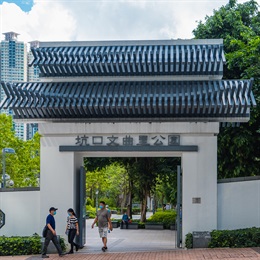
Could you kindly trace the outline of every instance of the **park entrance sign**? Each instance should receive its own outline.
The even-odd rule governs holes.
[[[252,91],[253,80],[222,80],[225,60],[222,40],[218,39],[204,40],[127,41],[93,42],[40,42],[39,47],[32,49],[34,59],[32,64],[40,69],[41,82],[1,83],[7,97],[1,106],[11,108],[14,112],[14,118],[18,120],[38,122],[41,136],[41,164],[40,211],[41,225],[43,225],[48,207],[56,205],[61,213],[57,215],[58,233],[63,233],[66,209],[79,205],[78,176],[85,157],[182,157],[182,227],[183,235],[193,231],[210,231],[217,228],[217,138],[220,123],[231,122],[247,122],[250,118],[250,108],[256,104]]]

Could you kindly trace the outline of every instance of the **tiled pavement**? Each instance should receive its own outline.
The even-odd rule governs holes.
[[[242,249],[230,249],[202,249],[182,250],[178,249],[170,251],[146,252],[138,252],[116,253],[108,253],[110,252],[96,254],[88,253],[83,254],[81,253],[76,253],[73,255],[67,255],[62,258],[63,259],[96,260],[203,260],[207,259],[214,260],[224,259],[231,260],[239,259],[248,260],[253,260],[260,259],[260,254],[255,250],[250,248]],[[40,256],[33,256],[29,257],[1,257],[0,260],[37,260],[41,259]],[[58,255],[50,255],[50,259],[61,259]]]
[[[99,237],[97,228],[92,229],[90,228],[92,220],[88,220],[87,223],[87,239],[85,248],[81,250],[73,255],[65,255],[62,259],[97,260],[173,260],[200,260],[211,259],[218,260],[220,259],[233,260],[237,259],[250,260],[260,259],[260,248],[231,249],[227,248],[221,249],[196,249],[188,250],[175,248],[175,232],[168,230],[125,230],[115,229],[108,235],[108,245],[109,249],[106,253],[101,252],[102,243]],[[27,256],[5,257],[0,257],[0,260],[36,260],[42,259],[40,255],[36,256]],[[61,259],[58,255],[56,254],[52,254],[49,259]]]

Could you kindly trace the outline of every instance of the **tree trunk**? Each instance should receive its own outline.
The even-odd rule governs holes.
[[[123,193],[123,197],[121,203],[121,214],[124,214],[124,209],[126,201],[126,195],[127,194]]]
[[[141,206],[141,220],[139,221],[144,222],[146,221],[147,203],[147,197],[149,193],[146,189],[144,190],[143,191],[143,196]]]
[[[128,208],[128,212],[127,212],[129,217],[132,219],[132,194],[133,182],[131,179],[129,182],[129,193]]]

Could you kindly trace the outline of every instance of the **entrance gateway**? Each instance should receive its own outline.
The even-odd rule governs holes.
[[[40,221],[42,227],[49,208],[54,205],[59,208],[57,233],[64,234],[64,215],[69,207],[81,209],[80,216],[84,215],[84,201],[79,201],[84,195],[78,196],[85,176],[80,169],[83,164],[83,157],[181,157],[183,178],[182,183],[182,228],[183,238],[190,231],[210,231],[217,228],[217,138],[220,122],[247,122],[250,117],[250,107],[256,104],[252,92],[252,80],[222,80],[224,59],[223,40],[218,39],[208,40],[120,41],[98,42],[40,42],[38,48],[32,49],[34,59],[32,64],[40,69],[41,82],[17,83],[0,83],[8,96],[2,106],[11,108],[14,112],[14,118],[18,120],[38,122],[41,136]]]

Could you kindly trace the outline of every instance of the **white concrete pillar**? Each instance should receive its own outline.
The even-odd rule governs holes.
[[[194,153],[188,152],[182,154],[182,158],[183,180],[182,185],[183,189],[182,206],[183,230],[183,242],[187,233],[195,231],[210,231],[217,228],[217,136],[212,135],[198,136],[189,136],[184,138],[185,143],[194,144],[198,145],[199,151]]]
[[[40,197],[40,222],[43,228],[46,218],[49,208],[53,206],[58,208],[57,215],[55,216],[56,222],[56,230],[58,235],[64,235],[67,215],[67,209],[71,207],[75,209],[76,197],[76,172],[83,163],[82,155],[77,155],[73,152],[63,153],[59,152],[59,147],[60,143],[58,142],[56,137],[43,136],[41,139],[41,160]]]

